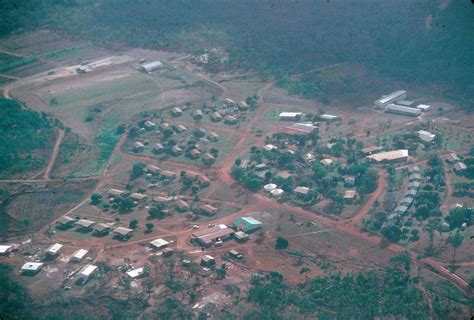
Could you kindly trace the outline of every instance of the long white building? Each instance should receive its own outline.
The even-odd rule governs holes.
[[[404,90],[397,90],[375,101],[374,104],[378,107],[383,108],[387,105],[394,102],[405,99],[408,93]]]

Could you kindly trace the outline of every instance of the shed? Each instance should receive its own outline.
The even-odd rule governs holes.
[[[58,225],[65,227],[70,227],[74,225],[75,219],[72,218],[68,216],[61,216],[56,222],[56,224],[60,224]]]
[[[140,70],[144,72],[148,73],[164,68],[164,64],[160,61],[152,61],[154,62],[145,63],[140,66]]]
[[[3,256],[7,255],[11,252],[13,247],[10,245],[0,245],[0,256]]]
[[[302,115],[302,113],[300,112],[281,112],[279,115],[279,120],[288,121],[295,121],[300,119]]]
[[[95,222],[90,220],[84,219],[80,219],[75,223],[76,225],[77,226],[81,228],[88,229],[92,227],[95,223]]]
[[[209,140],[214,141],[218,141],[219,139],[219,135],[216,133],[211,131],[208,135]]]
[[[213,113],[211,117],[211,120],[215,122],[217,122],[221,121],[223,117],[220,112],[217,112],[217,111]]]
[[[242,231],[236,231],[233,235],[234,238],[239,242],[244,242],[250,239],[250,236],[246,233]]]
[[[431,110],[431,106],[430,105],[420,104],[415,107],[423,112],[426,112],[430,110]]]
[[[125,191],[117,189],[113,189],[113,188],[108,190],[108,195],[111,196],[122,196],[125,192]]]
[[[171,111],[171,114],[174,116],[181,116],[182,114],[182,109],[178,107],[174,107]]]
[[[327,114],[323,114],[319,116],[319,118],[325,121],[329,121],[328,122],[340,120],[340,117],[336,115]]]
[[[294,189],[294,193],[295,193],[302,195],[307,195],[310,191],[311,190],[307,187],[299,186]]]
[[[94,232],[96,232],[98,234],[106,234],[110,232],[111,228],[111,226],[105,223],[99,223],[94,226]]]
[[[201,263],[199,263],[203,266],[209,267],[216,264],[215,258],[209,255],[205,255],[201,257]]]
[[[385,107],[385,112],[388,113],[401,114],[399,115],[411,116],[415,117],[421,115],[421,111],[419,109],[415,108],[406,107],[393,104],[390,104]]]
[[[46,255],[51,256],[57,256],[62,248],[63,246],[62,244],[56,243],[52,245],[45,251]]]
[[[215,215],[217,213],[218,209],[218,208],[215,207],[207,204],[205,205],[203,205],[199,208],[202,213],[209,215]]]
[[[125,227],[118,227],[113,230],[115,236],[119,238],[127,238],[132,236],[133,232],[133,230]]]
[[[130,195],[130,199],[134,200],[135,201],[141,201],[147,198],[147,195],[139,193],[131,193]]]
[[[227,125],[228,124],[232,125],[237,124],[238,120],[236,117],[229,115],[228,115],[224,117],[224,121]]]
[[[136,279],[141,277],[145,275],[146,273],[144,268],[142,267],[140,268],[138,268],[130,270],[126,272],[129,277],[133,279]]]
[[[422,178],[421,174],[417,173],[414,173],[409,176],[409,181],[420,181]]]
[[[423,130],[419,130],[418,132],[417,130],[417,134],[420,139],[425,142],[432,142],[435,138],[437,136],[427,131]]]

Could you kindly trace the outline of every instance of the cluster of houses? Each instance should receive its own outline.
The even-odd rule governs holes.
[[[423,104],[416,105],[416,103],[412,101],[406,100],[407,94],[406,90],[398,90],[383,96],[374,102],[374,105],[378,108],[382,109],[388,113],[398,114],[402,115],[415,117],[419,116],[424,112],[431,110],[431,106]]]
[[[98,223],[98,222],[86,219],[76,219],[66,215],[61,217],[56,221],[56,224],[60,230],[66,230],[71,228],[76,227],[78,231],[83,232],[90,232],[92,231],[94,235],[99,236],[103,236],[107,235],[112,231],[114,238],[122,240],[129,239],[133,234],[133,229],[118,226],[115,226],[115,223]]]
[[[239,242],[244,242],[250,239],[249,233],[255,232],[263,226],[262,222],[252,217],[246,216],[248,217],[239,217],[234,220],[231,228],[225,224],[211,225],[206,229],[199,230],[193,233],[191,237],[191,241],[202,247],[218,246],[222,245],[223,242],[232,238]]]
[[[151,144],[150,139],[137,140],[132,143],[132,151],[136,153],[144,152],[149,145],[151,150],[155,154],[166,154],[174,157],[178,157],[184,155],[192,159],[197,159],[201,158],[205,164],[212,164],[216,158],[216,154],[208,151],[209,144],[219,141],[220,137],[216,132],[207,130],[203,128],[196,128],[191,131],[184,124],[170,124],[166,122],[158,124],[150,120],[143,122],[139,132],[155,132],[157,129],[161,134],[161,141]],[[171,110],[172,113],[181,114],[181,109],[176,107]],[[176,142],[171,145],[166,142],[174,135],[178,135],[172,139]]]
[[[417,194],[420,187],[421,183],[422,176],[421,175],[419,166],[413,166],[408,169],[409,171],[409,182],[406,190],[402,198],[399,202],[393,213],[389,217],[390,220],[400,217],[404,216],[407,212],[413,203],[414,199]]]

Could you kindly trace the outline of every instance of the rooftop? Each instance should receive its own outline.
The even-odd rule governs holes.
[[[372,155],[367,156],[367,158],[371,159],[378,162],[386,160],[389,161],[395,160],[408,157],[408,150],[406,149],[398,149],[400,150],[395,150],[377,153]]]

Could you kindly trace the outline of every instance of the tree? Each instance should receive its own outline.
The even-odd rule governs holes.
[[[147,223],[146,226],[147,232],[150,233],[151,233],[154,227],[154,224],[152,223]]]
[[[454,266],[455,261],[456,249],[462,245],[464,239],[462,235],[458,232],[457,231],[454,235],[450,235],[447,240],[451,245],[453,248],[453,256],[452,263]]]
[[[132,229],[136,229],[138,225],[138,220],[136,219],[132,219],[129,223],[129,227]]]
[[[130,178],[130,180],[134,180],[144,174],[144,170],[146,167],[146,165],[147,164],[139,162],[141,163],[135,163],[132,168],[132,172]]]
[[[96,205],[100,203],[102,198],[103,198],[103,196],[99,194],[95,193],[93,193],[90,198],[91,199],[91,203],[92,205]]]
[[[165,218],[166,214],[164,210],[164,206],[162,205],[156,205],[158,206],[151,207],[148,212],[151,217],[154,218],[161,219]]]
[[[361,195],[368,194],[369,194],[375,191],[377,187],[378,183],[378,177],[377,173],[373,170],[368,170],[356,179],[356,184],[358,187],[358,191]]]
[[[116,203],[119,209],[119,212],[124,213],[131,211],[135,204],[133,200],[127,197],[121,196],[117,196],[119,197],[114,198],[114,203]]]
[[[383,228],[382,230],[382,234],[391,242],[396,243],[400,240],[402,233],[400,227],[399,227],[395,225],[391,225],[393,226]]]
[[[286,249],[288,247],[289,243],[285,238],[278,236],[275,243],[275,249],[279,250]]]

